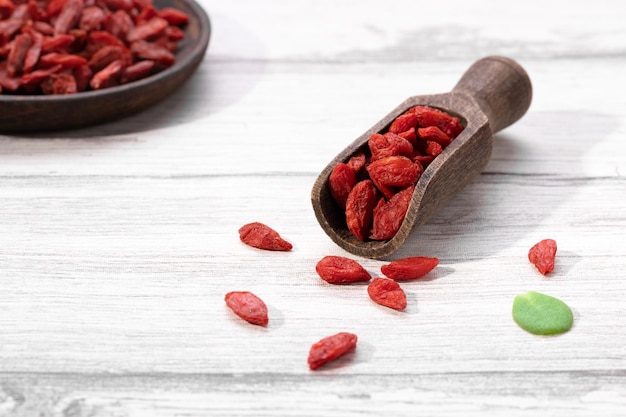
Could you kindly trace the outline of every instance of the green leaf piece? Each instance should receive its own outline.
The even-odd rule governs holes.
[[[554,297],[532,291],[516,296],[514,300],[512,312],[514,321],[523,329],[533,334],[540,335],[553,335],[567,332],[573,326],[573,314],[570,308],[562,301]]]

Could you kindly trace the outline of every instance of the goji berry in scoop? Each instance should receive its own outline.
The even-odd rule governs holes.
[[[385,240],[393,238],[400,228],[408,210],[415,187],[413,186],[405,189],[395,194],[387,201],[382,201],[375,207],[373,215],[373,223],[371,235],[369,237],[373,240]]]
[[[361,265],[357,261],[345,257],[329,255],[321,259],[316,265],[316,271],[321,278],[325,281],[332,284],[344,284],[356,282],[365,282],[371,279],[370,273]]]
[[[372,223],[374,208],[378,201],[377,192],[376,188],[371,180],[364,180],[357,183],[352,189],[348,195],[346,202],[346,210],[345,208],[347,226],[351,233],[359,239],[363,240],[369,233]]]
[[[381,266],[381,272],[387,277],[393,280],[399,281],[402,280],[411,280],[421,278],[435,268],[439,263],[439,259],[435,257],[417,257],[409,257],[392,261],[389,263]]]
[[[357,180],[355,170],[348,165],[343,163],[339,163],[334,168],[329,177],[329,185],[332,197],[343,209],[345,209],[349,193],[356,184]]]
[[[414,106],[398,116],[391,122],[388,128],[370,135],[366,144],[345,162],[338,163],[333,171],[333,178],[329,179],[329,187],[339,209],[344,211],[347,229],[359,240],[388,240],[396,234],[405,216],[411,197],[406,190],[414,190],[424,170],[463,131],[463,126],[458,118],[442,110],[427,106]],[[346,170],[344,165],[351,167],[356,175],[356,185],[352,186],[347,199],[344,197],[353,180],[337,180],[338,175]]]
[[[293,246],[291,243],[283,239],[277,231],[262,223],[258,222],[253,222],[242,226],[239,230],[240,240],[244,243],[248,245],[259,249],[275,251],[290,251]]]
[[[262,300],[253,293],[246,291],[233,291],[227,293],[225,296],[225,301],[227,305],[236,315],[252,324],[263,326],[267,325],[269,321],[267,305]]]
[[[315,370],[329,362],[334,360],[342,356],[356,348],[358,338],[356,334],[345,332],[342,332],[326,337],[320,340],[311,346],[307,362],[311,370]]]
[[[407,301],[405,292],[396,281],[386,278],[374,278],[368,286],[367,290],[368,294],[373,301],[380,305],[401,311],[405,309],[407,305]]]
[[[529,260],[537,269],[544,276],[553,271],[555,263],[555,259],[557,250],[557,245],[555,240],[551,239],[544,239],[535,244],[529,251],[528,256]]]

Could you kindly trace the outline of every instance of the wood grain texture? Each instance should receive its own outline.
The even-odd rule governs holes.
[[[383,415],[492,416],[621,416],[626,406],[625,254],[626,226],[626,100],[626,35],[619,1],[599,1],[594,8],[562,2],[528,1],[518,8],[486,2],[444,2],[428,22],[418,26],[413,15],[431,6],[424,2],[392,1],[383,9],[375,2],[202,1],[216,29],[207,55],[193,78],[167,100],[135,116],[93,129],[0,137],[0,415],[12,417],[197,416]],[[533,82],[533,103],[520,121],[494,135],[492,156],[484,170],[404,243],[394,256],[438,256],[442,262],[426,279],[405,284],[409,305],[405,313],[392,312],[369,301],[364,285],[333,287],[317,278],[313,266],[323,255],[350,255],[332,242],[316,222],[309,193],[318,174],[347,144],[409,96],[449,91],[466,68],[479,57],[494,54],[512,56],[527,70]],[[518,328],[510,317],[514,295],[532,289],[565,300],[574,311],[574,328],[560,337],[534,337]],[[324,370],[309,373],[305,360],[312,342],[343,329],[360,335],[356,352]],[[252,290],[269,304],[270,323],[266,330],[239,321],[222,302],[225,292],[237,289]],[[267,253],[247,247],[238,240],[237,229],[249,221],[265,221],[295,245],[291,253]],[[548,236],[559,244],[555,273],[544,279],[526,260],[529,247]],[[386,260],[357,258],[374,275]]]

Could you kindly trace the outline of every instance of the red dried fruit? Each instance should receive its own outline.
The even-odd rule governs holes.
[[[426,141],[425,153],[434,157],[438,156],[443,151],[443,147],[437,142],[428,140],[430,141]]]
[[[144,78],[152,73],[156,66],[155,61],[144,60],[128,66],[123,69],[121,82],[125,83],[139,79]]]
[[[385,278],[374,278],[367,288],[368,294],[373,301],[383,306],[402,311],[406,308],[407,304],[406,294],[397,282],[393,280]]]
[[[0,0],[0,19],[5,19],[11,16],[15,9],[15,5],[12,1],[8,0]]]
[[[422,173],[422,169],[421,165],[415,163],[409,158],[402,156],[392,156],[374,161],[367,167],[367,171],[371,179],[377,187],[383,186],[392,187],[398,187],[402,188],[410,186],[417,182]]]
[[[261,299],[251,292],[245,291],[233,291],[225,294],[225,301],[227,305],[236,315],[250,323],[255,325],[266,326],[269,322],[267,305]]]
[[[436,126],[428,126],[430,127],[418,128],[417,133],[420,139],[430,141],[434,141],[438,143],[443,147],[448,146],[453,140]]]
[[[83,0],[67,0],[63,6],[59,14],[54,21],[54,26],[55,34],[65,34],[76,25],[77,25],[80,19],[84,5]]]
[[[28,51],[32,44],[32,39],[29,33],[25,33],[16,36],[13,44],[7,58],[7,73],[9,77],[14,77],[22,73],[23,65],[24,67],[24,61]]]
[[[538,270],[544,276],[553,271],[557,249],[556,241],[552,239],[544,239],[535,244],[529,251],[528,256],[529,260]]]
[[[126,37],[127,42],[132,43],[141,40],[147,40],[155,37],[163,33],[168,26],[168,22],[164,19],[157,16],[152,18],[146,22],[138,25],[133,28],[129,32]]]
[[[122,60],[116,60],[107,65],[106,67],[99,71],[94,74],[89,84],[92,89],[96,90],[109,87],[114,86],[119,84],[122,71],[124,64]]]
[[[188,23],[189,17],[184,13],[179,10],[169,7],[165,7],[158,11],[158,16],[166,20],[170,25],[177,26],[183,26]]]
[[[88,6],[83,9],[79,20],[78,27],[87,31],[97,30],[101,29],[106,17],[106,15],[103,9],[97,6]]]
[[[76,68],[85,65],[88,61],[83,57],[78,55],[70,54],[51,53],[41,56],[39,63],[43,68],[58,65],[60,65],[64,68]]]
[[[358,174],[361,169],[366,165],[367,159],[367,158],[364,152],[358,152],[350,158],[347,163],[347,165],[356,173],[354,174]]]
[[[393,261],[388,264],[381,266],[381,272],[387,277],[393,280],[399,281],[404,280],[411,280],[421,278],[435,268],[439,263],[439,259],[434,257],[409,257]]]
[[[371,276],[364,267],[354,260],[349,258],[338,256],[334,256],[330,255],[323,258],[316,264],[316,271],[323,280],[331,284],[344,284],[356,282],[366,282],[370,280]]]
[[[165,67],[170,66],[175,62],[175,55],[165,48],[153,43],[141,40],[132,43],[130,47],[131,52],[139,59],[154,61]]]
[[[436,126],[444,132],[448,136],[453,139],[464,129],[458,118],[450,115],[444,111],[427,106],[417,106],[411,109],[417,117],[417,122],[420,127]]]
[[[315,370],[327,363],[336,359],[355,349],[357,344],[358,337],[355,334],[347,332],[342,332],[326,337],[320,340],[311,346],[308,358],[308,365],[311,370]]]
[[[377,133],[370,136],[368,142],[368,146],[372,156],[372,161],[392,156],[397,156],[401,155],[406,156],[411,156],[413,153],[413,145],[406,139],[396,134],[391,133],[387,133],[383,135]]]
[[[364,180],[359,182],[353,187],[348,196],[346,203],[346,224],[351,233],[361,240],[365,238],[369,232],[372,222],[374,208],[378,201],[377,191],[376,188],[371,180]]]
[[[399,134],[408,130],[416,127],[418,120],[417,114],[412,111],[407,111],[396,118],[391,124],[388,131],[394,133]]]
[[[41,83],[40,87],[45,94],[72,94],[77,92],[77,86],[75,78],[71,74],[63,73],[57,74],[52,74]]]
[[[333,169],[329,177],[329,185],[332,197],[342,209],[346,209],[346,203],[349,193],[356,184],[357,181],[355,172],[349,165],[342,163],[338,163]]]
[[[384,240],[391,239],[397,232],[401,226],[409,206],[415,187],[409,187],[397,193],[388,201],[378,206],[374,212],[373,217],[373,223],[372,232],[370,236],[371,240]]]
[[[292,248],[292,244],[283,239],[278,232],[263,223],[258,222],[254,222],[242,226],[239,230],[240,240],[244,243],[248,245],[259,249],[275,251],[290,251]]]

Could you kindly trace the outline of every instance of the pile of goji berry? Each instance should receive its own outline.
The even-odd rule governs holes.
[[[346,162],[337,163],[330,175],[328,182],[331,194],[340,209],[345,211],[346,225],[350,232],[360,240],[386,240],[392,238],[398,231],[406,214],[415,186],[425,169],[459,134],[464,129],[459,119],[441,110],[427,106],[414,106],[393,120],[386,131],[372,134],[369,138],[366,147],[355,154]]]
[[[96,90],[127,83],[153,74],[173,65],[178,44],[185,36],[183,29],[190,17],[181,11],[168,7],[157,10],[151,0],[0,0],[0,93],[19,94],[68,94],[90,90]]]

